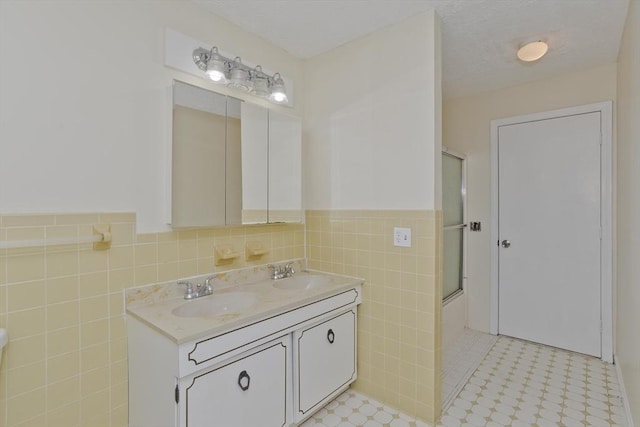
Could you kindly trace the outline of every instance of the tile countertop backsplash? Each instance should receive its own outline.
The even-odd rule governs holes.
[[[184,286],[178,286],[176,281],[125,290],[126,312],[160,332],[178,344],[199,338],[234,327],[251,323],[259,319],[313,302],[327,296],[333,295],[363,283],[363,279],[303,269],[303,260],[293,260],[293,265],[297,275],[302,271],[325,275],[330,279],[326,285],[311,289],[285,290],[274,288],[266,265],[218,273],[211,282],[214,288],[213,295],[196,299],[191,301],[199,301],[206,298],[215,298],[215,294],[222,294],[234,292],[254,292],[259,300],[257,304],[236,313],[207,317],[180,317],[172,314],[172,310],[190,301],[184,299]],[[182,279],[201,284],[209,274]]]

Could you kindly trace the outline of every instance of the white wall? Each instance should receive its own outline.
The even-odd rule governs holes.
[[[77,0],[65,2],[46,2],[0,1],[0,211],[4,213],[122,211],[138,212],[138,231],[159,231],[166,228],[168,201],[168,147],[170,143],[170,90],[173,78],[204,86],[209,85],[205,81],[163,66],[164,27],[170,27],[200,40],[205,40],[237,55],[291,77],[297,85],[302,85],[302,62],[284,51],[212,14],[190,1],[137,2],[90,2]],[[302,95],[297,93],[295,114],[302,116]]]
[[[490,321],[490,252],[491,248],[490,233],[491,184],[490,175],[490,121],[496,119],[616,99],[616,63],[604,66],[465,98],[445,100],[443,108],[443,144],[449,148],[467,155],[467,217],[469,221],[482,221],[482,232],[468,232],[467,284],[466,289],[469,328],[488,332]]]
[[[440,77],[439,26],[436,14],[429,12],[363,37],[310,60],[305,65],[305,119],[304,123],[305,207],[311,209],[432,209],[439,206],[436,190],[441,145],[440,136]]]
[[[638,328],[640,321],[640,242],[638,236],[638,220],[640,216],[640,48],[640,4],[633,0],[629,3],[629,10],[618,61],[618,151],[617,164],[618,170],[617,201],[617,311],[616,334],[616,360],[621,369],[629,401],[625,402],[631,410],[636,426],[640,423],[640,339]]]

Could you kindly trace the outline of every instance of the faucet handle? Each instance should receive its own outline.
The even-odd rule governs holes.
[[[196,293],[196,292],[193,287],[193,283],[192,283],[188,281],[180,281],[176,283],[179,285],[185,285],[186,287],[185,293],[184,296],[185,299],[191,299],[195,297]]]
[[[213,287],[211,283],[212,280],[217,276],[213,275],[215,276],[210,276],[205,279],[204,286],[204,290],[207,295],[212,294],[213,292]]]
[[[285,272],[291,275],[295,274],[295,271],[293,267],[293,263],[291,262],[290,262],[285,265]]]

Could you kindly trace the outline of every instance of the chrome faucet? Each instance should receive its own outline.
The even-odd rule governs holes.
[[[211,282],[216,276],[211,276],[206,278],[204,284],[198,284],[194,287],[193,283],[186,281],[180,281],[176,284],[181,285],[185,285],[186,287],[184,298],[185,299],[189,300],[213,294],[213,287]]]
[[[278,280],[284,278],[291,277],[295,272],[293,267],[293,263],[288,263],[283,266],[269,265],[267,267],[272,269],[271,276],[272,280]]]

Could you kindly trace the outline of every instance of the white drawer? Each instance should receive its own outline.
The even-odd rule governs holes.
[[[179,350],[179,376],[181,377],[219,363],[227,359],[292,331],[337,311],[354,306],[361,302],[360,288],[356,287],[337,294],[291,310],[287,312],[277,314],[247,325],[203,339],[180,345]]]

